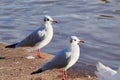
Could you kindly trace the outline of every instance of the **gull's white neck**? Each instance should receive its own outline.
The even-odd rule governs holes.
[[[47,22],[44,23],[45,30],[46,34],[45,32],[45,39],[40,43],[39,48],[41,48],[48,44],[52,39],[53,35],[53,29],[51,23]]]
[[[44,25],[46,29],[47,30],[53,32],[52,24],[49,22],[45,22]]]
[[[66,70],[75,64],[79,58],[80,54],[80,49],[78,44],[71,43],[70,45],[71,55],[68,65],[65,67],[65,71]]]
[[[70,46],[71,44],[71,49],[74,53],[75,51],[75,54],[79,54],[80,50],[79,45],[76,43],[71,43]]]

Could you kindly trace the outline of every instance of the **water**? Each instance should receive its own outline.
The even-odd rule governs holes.
[[[120,1],[118,0],[110,0],[110,3],[105,4],[105,3],[98,0],[48,0],[0,0],[0,42],[9,44],[20,41],[28,35],[33,31],[39,27],[42,21],[43,16],[47,14],[51,16],[59,22],[58,24],[54,24],[54,37],[51,43],[42,49],[42,51],[50,53],[55,53],[64,48],[66,41],[67,37],[71,35],[75,35],[79,37],[81,39],[85,40],[86,43],[81,45],[81,55],[79,60],[87,62],[94,65],[99,61],[103,62],[105,64],[114,68],[118,68],[120,64],[120,26],[119,28],[120,22]]]

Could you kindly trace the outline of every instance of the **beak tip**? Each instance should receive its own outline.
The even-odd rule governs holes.
[[[58,23],[58,22],[54,20],[55,21],[51,21],[54,23]]]
[[[79,42],[84,43],[86,42],[82,40]]]

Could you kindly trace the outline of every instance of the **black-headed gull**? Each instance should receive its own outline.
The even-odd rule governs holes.
[[[96,66],[97,67],[97,71],[95,71],[96,76],[101,80],[120,80],[120,66],[118,70],[119,71],[114,70],[107,66],[106,66],[99,62]]]
[[[45,56],[41,55],[40,49],[48,44],[51,40],[53,36],[53,29],[51,24],[53,23],[57,23],[57,21],[53,20],[51,17],[46,15],[44,18],[44,22],[42,26],[41,27],[34,31],[28,36],[23,40],[20,42],[10,45],[6,46],[6,48],[10,48],[25,47],[33,47],[35,50],[38,49],[37,55],[41,58],[45,58],[43,57]]]
[[[70,43],[70,45],[56,54],[56,55],[52,60],[47,63],[42,67],[36,71],[31,73],[31,74],[35,74],[40,73],[44,71],[56,68],[63,68],[62,73],[62,80],[68,80],[66,71],[76,63],[79,57],[80,53],[80,49],[78,43],[84,43],[84,41],[79,39],[75,36],[71,36],[69,41]]]

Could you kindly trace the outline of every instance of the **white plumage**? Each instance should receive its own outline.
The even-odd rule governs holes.
[[[10,48],[25,47],[33,47],[34,50],[38,49],[38,54],[41,58],[40,52],[39,48],[40,49],[45,46],[52,40],[53,34],[53,29],[51,23],[56,23],[58,22],[54,20],[49,16],[45,16],[44,18],[44,22],[42,26],[41,27],[34,31],[24,39],[21,41],[17,43],[10,45],[6,46],[6,48]]]
[[[69,43],[70,41],[70,45],[64,49],[57,53],[53,59],[47,63],[42,67],[38,70],[32,73],[33,74],[39,73],[44,71],[56,68],[63,68],[63,74],[62,72],[63,80],[67,80],[67,77],[66,70],[73,66],[77,61],[80,55],[80,49],[78,43],[82,42],[82,43],[85,41],[80,40],[75,36],[71,36],[70,39]]]
[[[120,80],[120,66],[118,70],[119,71],[114,70],[107,66],[106,66],[99,62],[96,66],[97,67],[97,71],[95,71],[96,76],[101,80]]]

